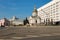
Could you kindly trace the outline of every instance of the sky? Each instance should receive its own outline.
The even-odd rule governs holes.
[[[34,5],[36,5],[37,9],[51,1],[52,0],[0,0],[0,18],[7,17],[5,18],[10,18],[14,16],[18,17],[19,18],[24,18],[28,17],[32,15],[32,12],[34,8]]]

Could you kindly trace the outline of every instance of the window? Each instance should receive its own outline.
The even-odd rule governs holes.
[[[56,2],[57,5],[60,1],[58,2]]]

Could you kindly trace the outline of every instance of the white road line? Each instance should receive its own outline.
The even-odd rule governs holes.
[[[22,39],[27,38],[29,37],[10,37],[13,39]]]
[[[28,37],[40,37],[37,35],[25,35]]]
[[[42,34],[40,35],[26,35],[26,37],[10,37],[13,39],[22,39],[27,38],[38,37],[50,36],[53,36],[50,34]]]

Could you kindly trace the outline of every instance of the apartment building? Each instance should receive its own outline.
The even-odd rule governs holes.
[[[50,20],[51,23],[52,19],[54,23],[55,22],[60,21],[60,0],[53,0],[43,6],[37,9],[38,11],[38,16],[41,17],[43,23],[45,21],[47,20],[45,19]]]

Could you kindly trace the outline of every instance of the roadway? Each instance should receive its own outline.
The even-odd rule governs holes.
[[[24,26],[20,27],[16,26],[18,27],[8,27],[4,29],[0,30],[0,40],[10,40],[8,39],[13,40],[60,40],[60,26],[45,26],[33,27],[35,26],[31,27],[22,27]]]

